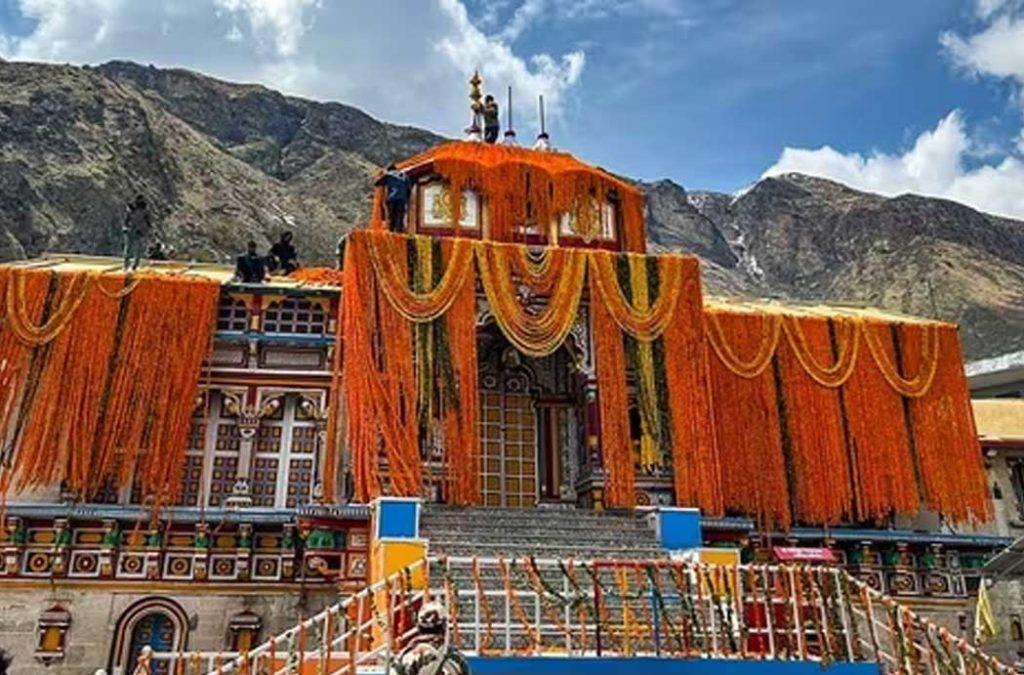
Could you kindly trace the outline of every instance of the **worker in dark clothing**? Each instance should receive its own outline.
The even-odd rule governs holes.
[[[151,221],[144,195],[138,194],[134,201],[127,205],[124,223],[122,228],[123,240],[124,269],[137,269],[145,246],[145,241],[151,230]]]
[[[495,143],[499,135],[500,127],[499,107],[492,95],[486,95],[482,112],[484,121],[484,141],[490,144]]]
[[[410,180],[406,173],[398,169],[395,164],[391,163],[383,175],[376,181],[375,185],[384,187],[385,195],[385,205],[387,213],[388,227],[391,232],[403,232],[405,228],[405,216],[411,192],[411,185]]]
[[[280,270],[285,274],[289,274],[299,268],[296,250],[292,242],[293,236],[291,232],[284,232],[281,236],[279,241],[273,245],[270,251],[270,255],[276,258],[277,264],[276,269]]]
[[[235,278],[242,283],[263,283],[266,279],[267,272],[264,259],[257,254],[257,245],[255,241],[250,240],[247,244],[247,253],[236,258],[236,265]]]
[[[149,248],[146,255],[146,259],[153,261],[165,261],[169,259],[161,241],[155,241]]]

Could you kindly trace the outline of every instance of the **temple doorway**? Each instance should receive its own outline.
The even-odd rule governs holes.
[[[188,627],[184,612],[176,602],[165,598],[148,598],[129,607],[118,621],[112,653],[111,674],[116,675],[131,675],[138,665],[138,657],[144,647],[149,647],[155,652],[176,652],[184,649]],[[155,661],[150,664],[150,671],[155,675],[170,674],[170,661]]]
[[[578,473],[577,459],[582,437],[580,426],[582,402],[580,395],[579,374],[572,352],[565,346],[549,356],[539,359],[524,356],[514,349],[492,325],[481,331],[480,358],[480,407],[479,411],[481,486],[483,505],[518,508],[535,506],[540,503],[575,502],[573,486]]]
[[[529,381],[524,373],[508,372],[501,376],[493,389],[481,391],[481,412],[482,492],[484,504],[489,506],[518,507],[534,506],[538,498],[537,465],[537,422],[533,398],[528,390]]]

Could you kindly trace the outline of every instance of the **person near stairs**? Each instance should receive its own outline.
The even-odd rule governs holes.
[[[417,615],[416,632],[399,654],[392,665],[389,675],[471,675],[468,663],[462,655],[449,644],[446,614],[445,608],[438,602],[428,602],[421,607]]]

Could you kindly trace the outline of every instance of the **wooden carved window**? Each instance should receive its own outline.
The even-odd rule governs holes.
[[[274,334],[288,334],[321,335],[326,333],[328,318],[327,310],[321,303],[303,299],[296,299],[291,298],[271,302],[265,310],[263,320],[263,332]]]
[[[242,299],[228,295],[221,297],[218,308],[217,330],[223,332],[243,332],[248,328],[249,322],[249,310],[246,304]]]

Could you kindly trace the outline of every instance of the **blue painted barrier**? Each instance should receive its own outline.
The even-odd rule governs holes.
[[[722,659],[603,658],[510,657],[506,658],[469,658],[472,675],[564,675],[570,673],[585,673],[589,675],[819,675],[879,675],[881,671],[875,663],[838,663],[823,669],[819,663],[807,661],[745,661]]]

